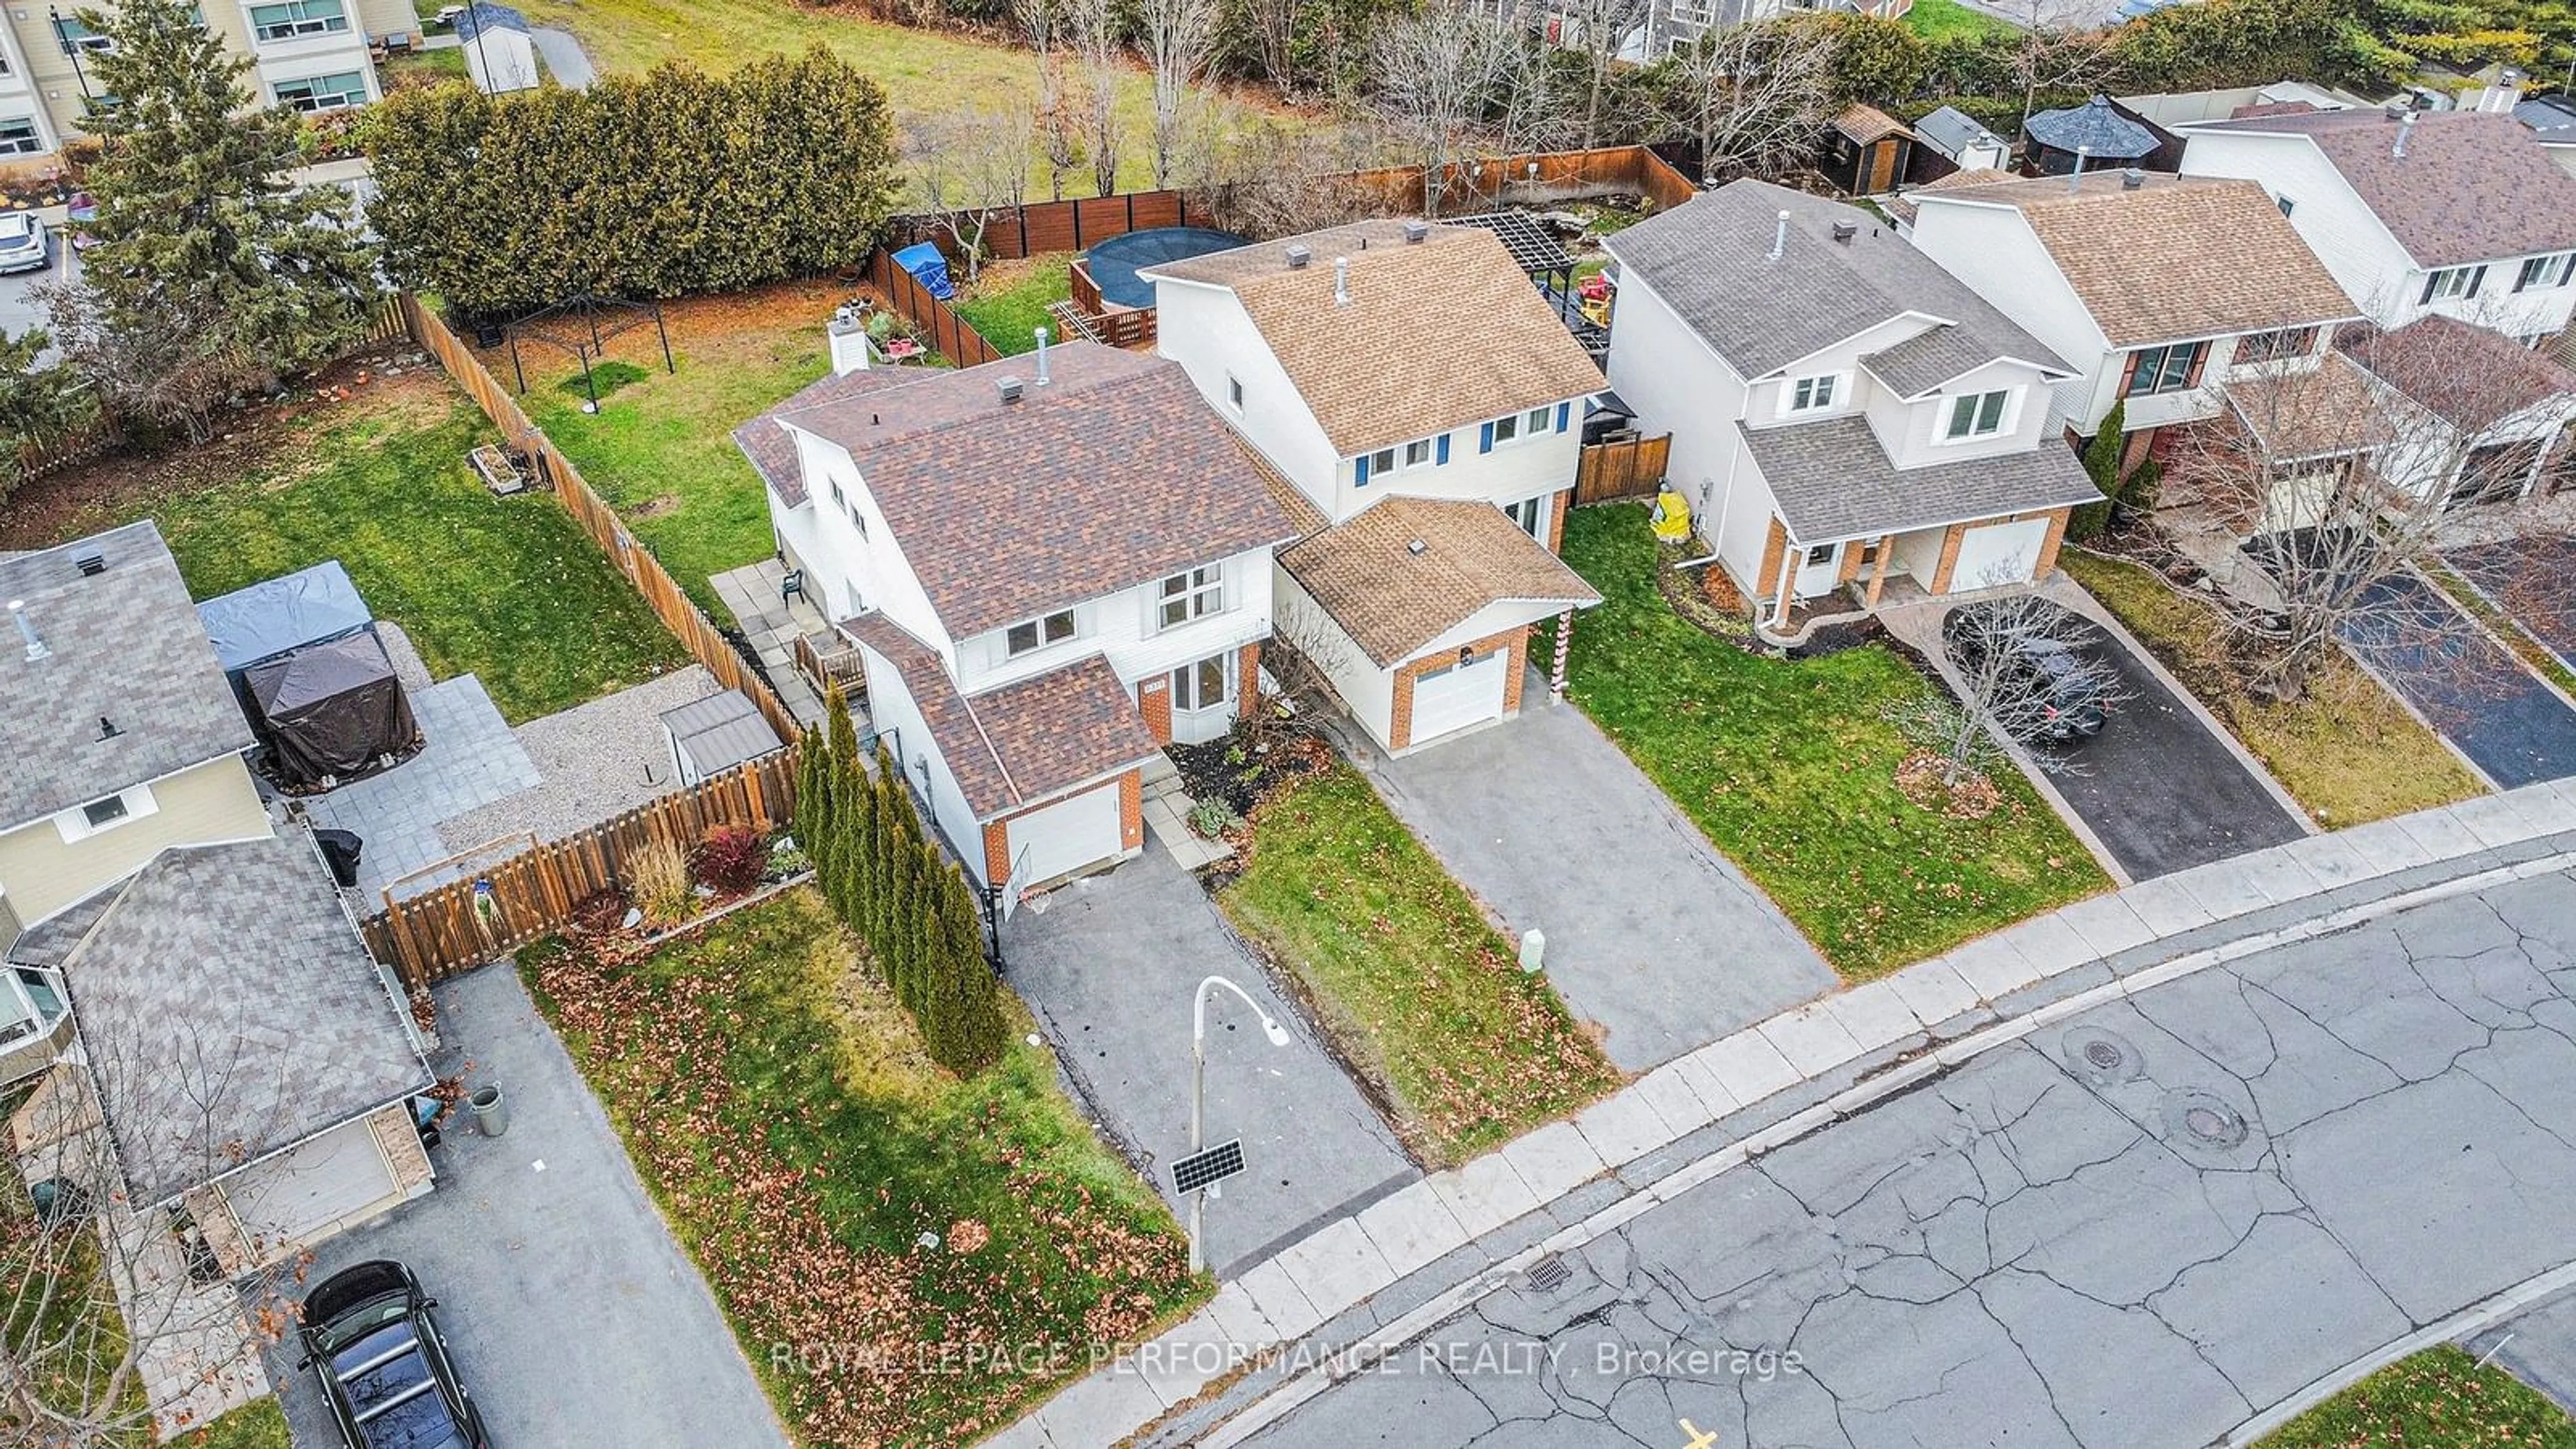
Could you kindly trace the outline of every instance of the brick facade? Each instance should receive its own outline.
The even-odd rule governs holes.
[[[1257,710],[1260,701],[1259,670],[1263,650],[1259,641],[1241,646],[1238,661],[1238,682],[1239,718],[1250,718]]]
[[[1546,545],[1552,553],[1561,554],[1566,515],[1574,504],[1575,498],[1574,491],[1570,489],[1551,496],[1549,504],[1549,524]]]
[[[987,883],[1002,882],[1006,877],[1010,866],[1007,831],[1007,819],[998,819],[986,823],[983,828],[983,845],[985,861],[985,879]]]
[[[1140,850],[1144,843],[1144,827],[1141,804],[1141,771],[1131,770],[1121,777],[1118,784],[1120,795],[1120,815],[1122,848],[1127,851]]]
[[[1458,651],[1447,651],[1417,659],[1400,666],[1394,675],[1388,737],[1390,749],[1401,750],[1411,745],[1411,717],[1414,680],[1424,673],[1459,662]],[[1507,652],[1503,718],[1511,718],[1519,711],[1526,666],[1528,626],[1522,626],[1477,640],[1463,648],[1470,658],[1482,658],[1498,650]]]
[[[1137,681],[1136,697],[1139,710],[1155,743],[1168,746],[1173,739],[1171,692],[1171,676],[1167,673],[1158,673]]]
[[[2033,578],[2043,580],[2055,569],[2061,546],[2071,518],[2071,508],[2061,508],[2050,512],[2050,525],[2037,560]]]

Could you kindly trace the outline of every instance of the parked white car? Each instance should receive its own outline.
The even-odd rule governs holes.
[[[0,274],[40,270],[47,266],[51,258],[49,229],[41,219],[28,212],[0,213]]]

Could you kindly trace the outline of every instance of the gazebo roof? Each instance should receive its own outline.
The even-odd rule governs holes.
[[[2083,106],[2042,112],[2032,115],[2025,128],[2027,136],[2040,144],[2067,153],[2086,151],[2095,161],[2125,161],[2145,156],[2156,150],[2160,141],[2147,127],[2118,114],[2107,97],[2098,94]]]

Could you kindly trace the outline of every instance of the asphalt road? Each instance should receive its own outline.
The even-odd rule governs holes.
[[[2373,585],[2363,611],[2343,626],[2342,637],[2360,658],[2398,691],[2430,724],[2503,789],[2576,774],[2576,711],[2503,649],[2480,633],[2428,584],[2408,574],[2396,574]]]
[[[2069,765],[2049,781],[2134,880],[2144,880],[2301,838],[2304,827],[2218,736],[2143,662],[2116,639],[2088,625],[2089,649],[2117,673],[2121,694],[2097,737],[2043,748]]]
[[[47,270],[0,276],[0,329],[13,338],[45,323],[45,308],[35,294],[37,287],[49,281],[78,279],[79,264],[62,230],[56,227],[54,237],[54,262]]]
[[[1252,1441],[1266,1448],[1608,1449],[1612,1446],[2199,1445],[2411,1330],[2576,1258],[2576,1132],[2564,1124],[2576,1091],[2576,881],[2558,874],[2425,906],[2353,931],[2248,956],[2050,1026],[1677,1196],[1563,1258],[1567,1279],[1549,1290],[1516,1278],[1372,1372],[1346,1379]]]

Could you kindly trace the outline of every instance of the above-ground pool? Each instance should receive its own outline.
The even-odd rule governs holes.
[[[1137,276],[1139,270],[1204,254],[1235,249],[1249,244],[1248,239],[1233,233],[1202,227],[1164,227],[1128,233],[1094,244],[1082,260],[1105,305],[1143,309],[1155,306],[1154,287]]]

